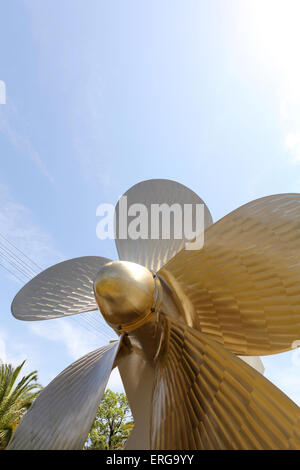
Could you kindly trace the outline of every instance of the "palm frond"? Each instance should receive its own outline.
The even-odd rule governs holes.
[[[11,364],[4,364],[0,359],[0,449],[4,449],[7,445],[15,429],[26,412],[42,388],[40,384],[37,383],[38,375],[36,370],[23,377],[17,382],[20,373],[25,363],[25,360],[18,366],[14,368]]]

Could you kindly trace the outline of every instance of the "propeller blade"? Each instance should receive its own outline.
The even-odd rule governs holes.
[[[226,449],[300,449],[300,408],[282,392],[253,368],[227,350],[223,346],[194,329],[162,315],[165,337],[157,361],[153,394],[151,426],[151,449],[163,450]]]
[[[157,270],[167,262],[173,256],[183,248],[187,240],[184,236],[179,239],[174,238],[175,234],[170,223],[170,235],[169,239],[162,239],[162,223],[158,230],[158,239],[151,238],[151,228],[153,228],[155,218],[151,216],[151,208],[153,204],[159,205],[166,204],[170,207],[174,204],[179,204],[183,214],[184,204],[203,204],[204,206],[204,225],[206,229],[212,222],[211,214],[201,198],[191,190],[183,185],[174,181],[163,179],[152,179],[138,183],[131,188],[123,195],[122,203],[118,202],[115,210],[116,220],[115,234],[116,236],[116,245],[120,260],[129,261],[143,265],[149,269]],[[136,205],[137,213],[126,216],[127,210],[134,209],[133,204],[138,205],[143,205],[147,210],[146,218],[148,227],[148,239],[139,238],[133,239],[126,235],[131,222],[139,215],[140,209]],[[124,202],[124,197],[128,198],[126,204]]]
[[[282,194],[262,198],[251,202],[232,212],[206,230],[203,250],[195,251],[182,250],[158,272],[167,282],[179,284],[184,296],[188,298],[194,309],[198,323],[195,328],[219,342],[235,354],[242,355],[266,355],[283,352],[293,348],[293,342],[300,339],[300,194]]]
[[[115,341],[84,356],[72,364],[57,376],[39,395],[18,426],[8,446],[8,450],[78,450],[82,448],[92,425],[100,402],[109,378],[121,341]]]
[[[118,360],[117,365],[120,373],[124,388],[131,410],[134,420],[134,427],[125,445],[125,450],[146,450],[150,449],[150,426],[151,404],[154,376],[154,367],[142,356],[141,352],[130,351],[127,355],[122,354],[123,349],[118,356]]]
[[[123,347],[118,354],[117,363],[125,391],[134,419],[134,427],[125,445],[125,450],[150,450],[150,424],[152,396],[155,374],[155,369],[151,363],[143,356],[139,350],[135,350],[132,346],[130,349]],[[241,359],[252,366],[261,373],[265,372],[261,359],[256,356],[252,357],[242,356]],[[125,346],[125,340],[122,345]]]
[[[86,312],[98,309],[93,290],[93,281],[101,266],[111,261],[106,258],[94,256],[86,256],[65,261],[50,267],[39,274],[27,283],[16,295],[12,303],[11,309],[12,313],[17,319],[26,321],[45,320]]]

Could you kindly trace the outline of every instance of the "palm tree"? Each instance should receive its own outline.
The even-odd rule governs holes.
[[[15,429],[19,423],[22,417],[40,391],[41,387],[37,382],[37,371],[32,372],[26,376],[23,376],[21,380],[16,384],[19,375],[25,361],[15,368],[9,364],[3,364],[0,360],[0,450],[3,450],[7,445]]]

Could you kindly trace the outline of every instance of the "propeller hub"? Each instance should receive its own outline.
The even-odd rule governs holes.
[[[94,287],[95,297],[100,310],[107,323],[115,329],[119,331],[129,331],[135,329],[147,321],[148,317],[156,311],[158,296],[158,282],[152,272],[146,268],[136,263],[121,261],[114,261],[108,263],[101,267],[94,282]]]

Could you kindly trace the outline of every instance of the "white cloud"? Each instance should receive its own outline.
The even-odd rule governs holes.
[[[287,395],[296,403],[300,406],[300,364],[299,357],[296,362],[295,355],[299,356],[299,350],[293,350],[288,352],[262,357],[265,368],[265,376],[275,385]]]
[[[22,376],[27,374],[33,371],[38,369],[38,357],[37,359],[35,348],[30,344],[18,341],[11,341],[10,336],[7,331],[2,328],[0,330],[0,359],[3,363],[12,364],[13,367],[20,365],[25,359],[26,361],[21,372]]]
[[[62,318],[58,319],[45,322],[37,322],[29,325],[29,329],[37,335],[52,341],[58,341],[64,344],[70,357],[75,360],[106,343],[108,341],[102,338],[97,338],[97,336],[91,332],[87,331],[82,327],[71,323],[72,319]]]
[[[1,361],[5,363],[7,362],[6,353],[6,346],[3,338],[0,337],[0,361]]]
[[[285,85],[282,91],[282,99],[280,109],[281,124],[283,139],[283,143],[290,156],[291,163],[296,164],[300,164],[300,91],[297,87]],[[300,70],[294,71],[289,72],[296,74],[300,84]]]
[[[300,128],[299,131],[295,132],[290,132],[286,135],[285,140],[285,144],[286,148],[290,151],[292,157],[292,161],[295,163],[300,163]]]
[[[53,179],[46,167],[30,138],[26,132],[26,127],[16,107],[12,103],[10,99],[9,102],[3,106],[0,107],[0,130],[6,137],[10,143],[20,154],[28,157],[40,170],[43,175],[53,184]]]
[[[54,247],[54,242],[49,234],[40,226],[34,220],[30,210],[23,205],[17,202],[13,199],[7,186],[0,183],[0,233],[21,251],[30,256],[32,260],[42,267],[46,267],[62,260],[64,256]],[[12,270],[12,266],[4,259],[2,250],[2,257],[0,251],[0,261]],[[0,235],[0,242],[7,248],[14,250]],[[35,272],[39,272],[39,268],[32,266]],[[27,258],[25,263],[28,264]],[[20,252],[16,253],[20,256]]]
[[[86,329],[83,326],[76,324],[76,318],[75,317],[64,318],[43,322],[34,323],[29,325],[29,329],[35,334],[46,339],[56,342],[57,341],[63,343],[69,355],[74,361],[88,353],[108,343],[110,339],[116,339],[116,335],[111,330],[111,334],[106,332],[107,330],[101,334],[101,329],[104,329],[103,321],[99,320],[98,327],[94,332]],[[123,391],[123,386],[117,367],[112,372],[108,385],[108,387],[116,391]]]

